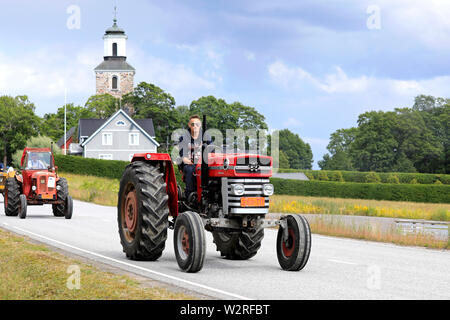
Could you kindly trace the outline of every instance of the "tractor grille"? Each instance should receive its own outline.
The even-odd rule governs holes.
[[[238,158],[237,161],[235,169],[236,173],[242,174],[246,173],[251,174],[257,173],[266,174],[270,173],[271,169],[270,162],[266,159],[259,158],[255,157],[250,157],[246,158]]]
[[[263,194],[263,185],[271,182],[266,178],[234,178],[232,179],[227,179],[227,200],[229,212],[231,214],[264,214],[268,213],[269,209],[269,197]],[[256,207],[241,207],[241,199],[244,197],[264,197],[264,205]],[[238,196],[231,194],[231,184],[240,184],[244,185],[245,190],[243,196]]]
[[[40,176],[42,177],[38,177],[37,182],[39,184],[39,188],[38,188],[40,192],[40,193],[45,192],[47,192],[47,180],[45,176]]]

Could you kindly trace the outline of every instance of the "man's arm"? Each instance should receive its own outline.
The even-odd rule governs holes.
[[[178,143],[179,149],[179,154],[182,160],[183,164],[184,164],[188,165],[193,164],[191,160],[188,157],[184,156],[184,149],[186,148],[187,151],[187,146],[184,140],[183,136],[181,136],[179,140],[179,145]]]

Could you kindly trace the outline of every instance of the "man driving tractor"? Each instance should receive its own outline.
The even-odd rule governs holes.
[[[201,158],[202,154],[202,138],[203,134],[201,129],[202,125],[201,119],[198,115],[194,115],[189,118],[188,126],[190,135],[187,135],[180,137],[179,144],[180,149],[179,154],[182,161],[180,165],[180,168],[183,173],[186,185],[185,194],[186,199],[191,193],[195,191],[194,184],[194,176],[195,166]],[[206,143],[211,144],[210,139],[207,139]]]
[[[49,164],[46,163],[45,160],[39,159],[39,157],[38,153],[31,152],[30,155],[30,157],[27,164],[27,169],[32,170],[47,169]]]

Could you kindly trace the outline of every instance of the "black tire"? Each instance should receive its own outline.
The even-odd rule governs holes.
[[[278,231],[277,240],[277,255],[280,266],[285,270],[290,271],[298,271],[304,268],[309,258],[311,247],[311,233],[308,221],[300,215],[289,215],[286,217],[289,236],[286,244],[283,240],[283,229],[280,227]]]
[[[169,225],[168,214],[169,216],[168,198],[164,176],[159,169],[151,164],[140,161],[136,161],[128,165],[125,170],[121,179],[118,197],[118,221],[119,233],[123,250],[128,258],[135,260],[142,260],[153,261],[158,259],[162,255],[167,237],[167,232]]]
[[[233,233],[214,231],[213,234],[214,242],[216,245],[218,251],[227,259],[234,260],[246,260],[251,258],[256,255],[261,246],[261,243],[264,237],[264,227],[259,227],[252,232],[248,231],[242,231],[239,233]]]
[[[5,185],[4,202],[5,216],[18,216],[19,212],[20,200],[21,189],[19,184],[15,178],[8,178]]]
[[[71,196],[69,194],[66,199],[65,209],[64,213],[65,219],[70,219],[72,218],[73,210],[73,200]]]
[[[186,211],[179,215],[176,220],[174,230],[174,246],[176,258],[179,266],[184,272],[194,273],[199,271],[202,269],[206,252],[206,239],[203,222],[200,216],[194,212]]]
[[[67,181],[65,178],[61,178],[56,182],[56,187],[60,186],[60,188],[57,192],[57,199],[63,201],[63,203],[59,204],[53,204],[52,207],[53,212],[54,216],[59,217],[64,217],[65,215],[65,206],[66,200],[69,194]]]
[[[21,194],[19,198],[20,198],[19,213],[20,220],[21,219],[25,219],[27,215],[27,200],[25,195],[23,194]]]

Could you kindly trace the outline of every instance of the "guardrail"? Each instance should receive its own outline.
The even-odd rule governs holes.
[[[423,232],[432,233],[438,237],[447,238],[449,237],[450,225],[450,221],[442,221],[409,219],[394,219],[396,225],[401,228],[404,233],[410,233]]]

